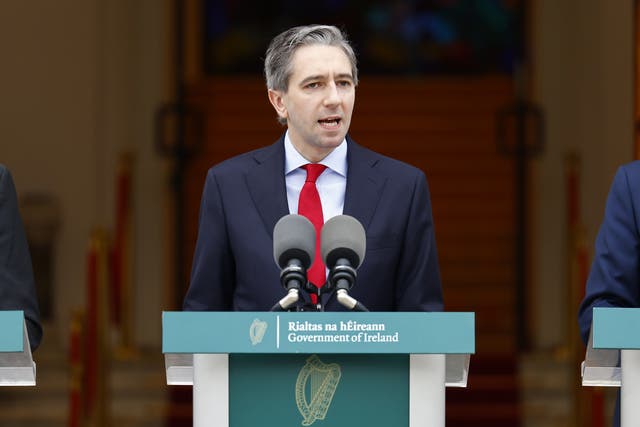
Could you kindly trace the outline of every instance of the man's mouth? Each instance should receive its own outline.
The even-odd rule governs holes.
[[[331,118],[322,119],[318,120],[318,123],[324,127],[336,127],[340,124],[341,120],[341,118],[337,117],[329,117]]]

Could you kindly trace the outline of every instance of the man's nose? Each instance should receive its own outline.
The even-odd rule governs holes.
[[[325,105],[330,106],[340,104],[341,98],[337,85],[333,82],[327,85],[327,90],[326,95],[324,101]]]

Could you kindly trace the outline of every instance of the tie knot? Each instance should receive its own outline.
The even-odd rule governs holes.
[[[307,174],[306,182],[310,182],[315,183],[317,179],[322,173],[326,169],[325,165],[314,163],[310,163],[312,164],[307,164],[302,167],[306,170]]]

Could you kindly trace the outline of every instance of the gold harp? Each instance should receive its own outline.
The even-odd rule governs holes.
[[[329,364],[325,364],[319,359],[317,355],[312,355],[307,359],[305,364],[297,378],[295,389],[296,402],[299,410],[303,417],[302,426],[309,426],[317,420],[324,420],[329,407],[332,401],[341,376],[341,370],[339,365],[335,363]]]

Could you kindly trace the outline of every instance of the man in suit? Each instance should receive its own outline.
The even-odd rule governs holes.
[[[265,60],[265,73],[269,99],[282,123],[287,125],[287,131],[275,144],[235,157],[213,167],[208,171],[201,202],[198,237],[194,256],[190,286],[184,301],[184,310],[267,310],[286,294],[279,281],[280,270],[273,260],[273,228],[282,216],[299,212],[299,200],[306,178],[306,164],[323,165],[316,183],[324,222],[338,214],[352,215],[364,225],[367,237],[365,258],[358,271],[357,282],[350,294],[373,311],[437,311],[443,309],[440,277],[428,188],[424,174],[420,170],[362,147],[347,135],[355,100],[358,72],[353,49],[340,30],[331,26],[305,26],[292,28],[275,37],[268,48]],[[331,295],[324,295],[321,301],[328,311],[342,309]]]
[[[585,296],[579,308],[579,325],[583,341],[587,345],[592,321],[592,311],[594,307],[640,307],[640,230],[638,226],[640,222],[640,161],[635,161],[619,168],[615,176],[607,199],[604,218],[598,233],[595,245],[595,253],[587,283]],[[619,400],[614,417],[614,426],[620,426]]]
[[[38,347],[42,336],[42,330],[39,320],[39,312],[30,255],[26,238],[19,212],[16,192],[11,174],[6,167],[0,164],[0,310],[23,310],[24,312],[32,351]]]

